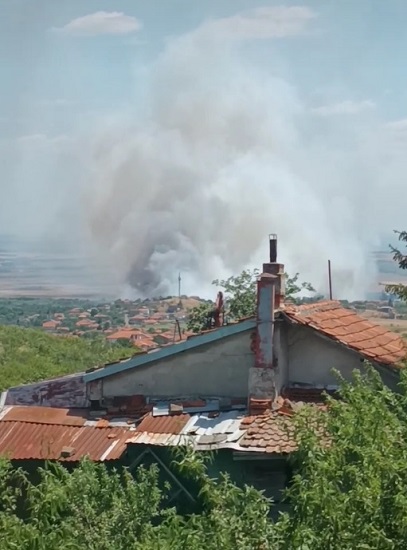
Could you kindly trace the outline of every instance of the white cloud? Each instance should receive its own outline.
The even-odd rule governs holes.
[[[306,6],[268,6],[242,12],[230,17],[222,18],[206,22],[203,26],[201,30],[218,33],[238,40],[280,38],[299,35],[305,32],[309,23],[318,16],[316,13]]]
[[[85,16],[79,17],[71,21],[62,27],[54,29],[54,30],[68,34],[91,36],[102,35],[123,35],[132,33],[140,30],[142,26],[141,22],[136,18],[125,14],[121,12],[110,12],[100,11]]]
[[[311,109],[311,111],[316,114],[321,116],[342,115],[347,115],[358,114],[367,110],[375,109],[376,105],[373,101],[369,100],[356,101],[350,100],[347,100],[337,103],[325,105]]]
[[[401,119],[387,123],[386,126],[387,129],[392,131],[401,132],[407,132],[407,118],[403,118],[405,119]]]

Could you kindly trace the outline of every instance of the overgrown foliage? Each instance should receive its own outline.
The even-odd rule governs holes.
[[[255,315],[256,309],[256,285],[257,279],[260,273],[258,269],[244,270],[239,276],[232,276],[227,279],[222,280],[216,279],[211,283],[218,288],[222,288],[227,301],[226,304],[226,315],[235,320]],[[285,273],[285,292],[286,298],[294,302],[296,297],[301,291],[316,292],[309,282],[299,282],[299,274],[297,273],[292,277]],[[188,329],[193,331],[198,332],[204,328],[208,314],[213,308],[213,304],[203,304],[191,310],[188,323]]]
[[[394,285],[389,285],[386,287],[386,291],[399,297],[402,301],[407,301],[407,286],[402,284],[396,284]],[[394,261],[398,263],[399,267],[404,270],[407,269],[407,254],[403,254],[403,253],[400,249],[390,245],[390,248],[393,254]],[[407,231],[394,231],[398,236],[398,240],[403,243],[407,246]]]
[[[402,549],[407,547],[407,377],[403,372],[399,394],[383,386],[378,373],[371,368],[365,376],[355,372],[353,383],[342,382],[341,393],[342,401],[329,400],[329,413],[315,412],[312,422],[309,410],[305,411],[297,427],[301,436],[301,444],[296,460],[298,472],[295,476],[289,493],[292,506],[291,514],[284,519],[287,523],[285,548],[311,548],[316,550],[369,549]],[[317,437],[316,431],[325,434],[325,438]]]
[[[205,455],[197,455],[190,449],[179,451],[174,461],[181,474],[189,476],[200,486],[201,511],[181,516],[175,508],[168,507],[169,487],[159,483],[159,474],[156,467],[137,469],[134,479],[127,471],[110,471],[104,466],[84,461],[70,473],[59,465],[48,465],[39,471],[39,481],[33,485],[21,469],[13,469],[7,461],[0,462],[0,526],[2,549],[51,550],[64,547],[73,550],[120,550],[130,548],[136,550],[233,550],[237,549],[258,550],[348,550],[376,549],[403,550],[407,545],[407,376],[401,375],[400,393],[395,393],[384,387],[376,371],[369,369],[366,374],[355,373],[353,383],[342,382],[340,400],[328,399],[328,410],[305,406],[295,417],[299,448],[293,462],[294,474],[288,493],[290,508],[275,521],[269,517],[270,503],[259,492],[250,487],[239,488],[225,475],[218,480],[211,479],[207,472]]]
[[[81,339],[73,337],[64,337],[48,335],[38,330],[21,328],[9,326],[0,326],[0,391],[12,386],[41,380],[53,377],[82,371],[94,366],[133,355],[138,350],[133,347],[113,346],[105,341],[102,337],[90,339]]]
[[[158,469],[154,466],[148,469],[139,468],[134,479],[129,472],[108,471],[104,465],[96,465],[84,460],[71,474],[59,465],[50,465],[39,471],[40,481],[35,485],[31,484],[22,470],[13,470],[7,462],[0,463],[0,526],[2,537],[2,550],[53,550],[59,548],[68,548],[74,550],[153,550],[166,549],[211,550],[243,548],[251,549],[270,548],[269,544],[273,539],[273,524],[267,520],[268,503],[258,492],[250,488],[238,489],[226,476],[219,482],[215,482],[208,477],[201,461],[195,457],[183,463],[195,477],[199,476],[202,486],[203,512],[186,517],[178,515],[175,509],[165,507],[167,493],[165,489],[159,487]],[[24,510],[17,506],[24,493]]]

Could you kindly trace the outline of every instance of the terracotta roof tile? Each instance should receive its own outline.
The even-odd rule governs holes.
[[[284,395],[288,395],[307,398],[301,401],[291,401],[286,398],[279,401],[279,408],[260,415],[247,417],[243,418],[240,424],[240,428],[246,431],[239,443],[241,447],[253,451],[263,452],[277,454],[289,454],[296,450],[297,446],[295,435],[293,419],[295,412],[304,406],[304,401],[310,407],[316,408],[322,411],[326,410],[326,406],[323,402],[322,392],[326,390],[315,388],[287,388]],[[331,390],[326,393],[333,393]]]
[[[365,319],[353,311],[345,308],[338,301],[325,301],[312,304],[307,304],[299,306],[289,305],[285,307],[284,312],[291,320],[299,324],[307,326],[361,354],[365,358],[381,364],[396,366],[406,357],[407,351],[403,339],[397,334],[388,331],[384,328]]]
[[[258,448],[258,450],[269,453],[286,454],[293,452],[296,447],[292,422],[290,417],[283,416],[276,412],[270,412],[266,415],[262,415],[255,418],[248,429],[240,442],[240,446],[244,448]],[[242,429],[246,427],[245,423],[242,423]]]

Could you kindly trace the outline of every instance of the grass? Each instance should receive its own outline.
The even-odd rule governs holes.
[[[133,355],[137,350],[133,347],[113,346],[102,339],[92,340],[48,335],[38,330],[6,326],[0,326],[0,392],[10,387],[83,371],[93,366],[99,365]]]

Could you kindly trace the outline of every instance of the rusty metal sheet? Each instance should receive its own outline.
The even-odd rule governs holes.
[[[13,406],[7,408],[2,416],[2,421],[19,421],[31,423],[46,424],[54,424],[70,426],[81,426],[85,424],[87,411],[75,409],[74,410],[57,408],[30,406]]]
[[[122,428],[101,428],[82,426],[70,426],[28,423],[24,422],[2,421],[0,425],[0,455],[15,460],[26,460],[30,459],[67,461],[74,462],[78,461],[86,456],[95,462],[119,459],[126,450],[126,441],[132,432],[128,429]],[[65,454],[68,448],[69,452]]]
[[[148,432],[154,434],[179,434],[190,419],[190,415],[185,414],[170,416],[160,416],[156,417],[149,414],[142,421],[137,428],[137,432]]]

